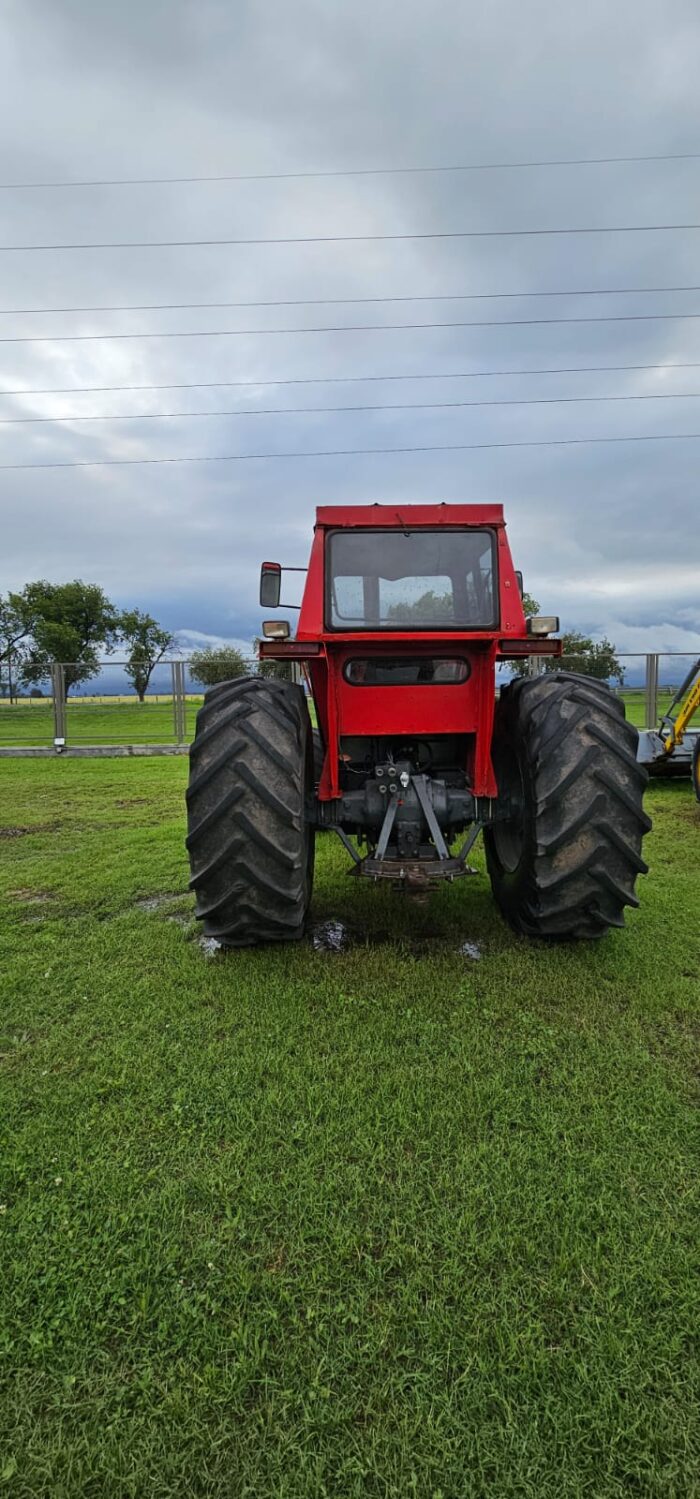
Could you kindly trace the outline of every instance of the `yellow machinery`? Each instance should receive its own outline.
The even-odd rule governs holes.
[[[700,711],[700,658],[697,659],[675,696],[666,713],[662,717],[659,731],[663,746],[663,752],[666,757],[672,757],[682,742],[695,713]],[[695,733],[692,757],[692,778],[696,797],[700,802],[700,735]]]

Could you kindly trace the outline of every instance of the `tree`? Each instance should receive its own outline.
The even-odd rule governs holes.
[[[578,632],[573,631],[564,634],[562,638],[563,645],[564,669],[607,681],[612,679],[622,685],[624,678],[624,670],[617,656],[614,644],[605,636],[598,642]],[[556,661],[547,660],[546,670],[556,670],[560,664]]]
[[[598,642],[574,630],[562,635],[564,661],[559,658],[542,658],[544,671],[555,671],[563,669],[607,681],[613,679],[622,685],[624,678],[624,670],[617,657],[614,645],[605,637]],[[539,602],[526,592],[521,600],[526,618],[538,615],[540,608]],[[529,660],[525,659],[511,663],[514,674],[522,676],[529,673]]]
[[[437,595],[433,589],[427,591],[412,603],[404,602],[390,606],[387,617],[393,621],[409,623],[417,621],[426,624],[434,621],[439,625],[454,618],[454,600],[452,591]],[[521,599],[526,618],[539,612],[539,602],[526,592]]]
[[[259,676],[267,679],[292,680],[291,663],[283,659],[259,659],[259,653],[260,639],[256,637],[253,641],[253,654],[258,660],[257,672]]]
[[[539,602],[529,593],[524,592],[521,601],[526,620],[539,614],[540,608]],[[516,676],[525,676],[529,674],[530,668],[529,658],[526,658],[518,660],[514,660],[508,664]]]
[[[194,680],[207,687],[247,674],[247,665],[241,652],[231,645],[217,648],[211,647],[195,652],[190,659],[190,673]]]
[[[52,662],[64,663],[66,693],[76,684],[97,675],[101,667],[100,650],[110,652],[119,631],[119,617],[115,608],[98,585],[77,580],[58,585],[42,580],[26,585],[19,595],[14,595],[30,622],[31,640],[21,670],[22,680],[30,685],[49,678]]]
[[[437,595],[431,588],[412,602],[404,601],[390,606],[386,617],[397,624],[419,622],[425,624],[434,623],[439,624],[454,618],[454,601],[452,591]]]
[[[285,680],[287,681],[292,680],[291,663],[282,659],[278,660],[268,659],[266,660],[261,660],[258,665],[258,675],[267,679]]]
[[[9,696],[12,701],[14,694],[14,677],[27,652],[27,643],[30,632],[31,621],[28,612],[19,595],[9,593],[6,599],[0,596],[0,693],[4,693],[4,680],[6,675]]]
[[[521,602],[526,619],[538,615],[540,608],[540,604],[533,596],[526,592],[522,596]]]
[[[564,670],[591,676],[600,680],[616,680],[621,686],[624,680],[624,670],[616,654],[615,645],[605,637],[598,642],[575,631],[569,631],[562,636],[563,651],[562,658],[556,657],[540,658],[543,670],[547,672]],[[529,674],[529,660],[525,658],[508,664],[515,675],[524,676]],[[539,605],[532,610],[525,608],[526,616],[538,612]]]
[[[175,638],[172,633],[165,629],[148,613],[134,609],[122,613],[119,622],[119,633],[128,650],[128,657],[125,669],[126,674],[131,680],[138,695],[139,701],[143,704],[153,671],[168,650],[172,649],[175,644]]]

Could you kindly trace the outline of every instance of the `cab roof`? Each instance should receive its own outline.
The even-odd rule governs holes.
[[[376,526],[386,529],[404,529],[408,527],[464,527],[497,526],[504,524],[503,506],[499,504],[376,504],[336,506],[319,506],[316,513],[316,525],[325,528],[366,528]]]

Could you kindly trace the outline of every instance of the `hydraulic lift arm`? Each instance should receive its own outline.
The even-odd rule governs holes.
[[[668,754],[672,753],[676,746],[682,743],[683,737],[696,711],[700,710],[700,658],[698,658],[679,689],[661,722],[660,731],[663,738],[664,751]],[[678,707],[675,717],[672,712]]]

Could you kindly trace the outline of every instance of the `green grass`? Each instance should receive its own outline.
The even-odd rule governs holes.
[[[643,689],[624,689],[620,695],[624,704],[627,719],[638,728],[652,727],[646,724],[646,704],[645,693]],[[673,692],[658,691],[658,714],[665,712],[672,700]]]
[[[137,698],[99,698],[84,700],[69,697],[67,703],[66,737],[69,745],[176,744],[172,699],[165,697],[138,702]],[[35,746],[52,744],[54,733],[53,705],[51,700],[23,699],[11,705],[8,700],[0,700],[0,745]],[[195,717],[203,698],[188,697],[186,704],[187,739],[194,737]]]
[[[30,833],[0,837],[1,1151],[0,1491],[13,1496],[259,1499],[459,1499],[480,1496],[684,1499],[698,1493],[697,1372],[691,1345],[697,1318],[696,1114],[700,814],[687,782],[654,786],[641,911],[598,945],[550,948],[519,940],[497,919],[479,855],[477,875],[416,905],[347,878],[343,849],[330,835],[319,840],[314,919],[344,917],[358,938],[344,954],[316,952],[310,944],[206,958],[192,929],[183,846],[183,762],[158,760],[7,762],[1,766],[1,824]],[[458,952],[466,938],[482,949],[476,963]],[[152,911],[137,903],[157,893],[173,897]]]
[[[172,699],[165,697],[139,704],[136,698],[98,698],[88,701],[69,697],[67,707],[67,742],[71,745],[138,744],[175,744]],[[0,698],[0,745],[52,745],[54,730],[52,700],[20,700],[16,705]],[[645,698],[642,689],[623,692],[628,720],[639,727],[645,727]],[[186,704],[187,740],[193,738],[196,714],[203,699],[189,697]],[[671,693],[659,692],[659,712],[664,711],[671,700]]]

